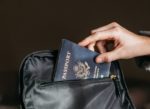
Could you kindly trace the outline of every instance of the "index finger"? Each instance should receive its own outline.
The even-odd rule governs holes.
[[[113,30],[108,30],[106,31],[98,32],[91,35],[86,38],[80,42],[79,43],[80,46],[86,46],[90,44],[91,43],[102,40],[109,40],[114,38],[115,36]]]

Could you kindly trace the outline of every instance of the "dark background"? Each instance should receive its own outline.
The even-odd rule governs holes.
[[[115,21],[130,30],[134,32],[138,32],[140,30],[150,30],[150,1],[148,0],[100,0],[38,0],[0,0],[0,105],[14,105],[18,104],[17,99],[17,94],[18,72],[20,63],[23,58],[29,53],[40,50],[51,49],[57,49],[59,45],[62,38],[66,38],[71,40],[75,42],[78,42],[87,36],[88,36],[91,30],[100,26],[102,26]],[[130,88],[132,96],[135,90],[147,90],[150,86],[149,87],[150,79],[150,73],[138,68],[135,63],[133,58],[130,60],[121,60],[121,65],[128,84],[129,90]]]

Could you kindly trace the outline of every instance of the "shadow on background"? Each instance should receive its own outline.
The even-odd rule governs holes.
[[[135,0],[128,0],[122,1],[118,0],[114,1],[106,0],[62,0],[64,1],[57,0],[53,1],[49,0],[0,0],[0,11],[1,15],[0,20],[0,57],[0,105],[18,105],[17,96],[18,72],[21,61],[25,55],[34,51],[48,49],[57,49],[62,38],[66,38],[71,40],[75,42],[78,42],[84,38],[89,35],[90,31],[95,28],[105,25],[113,21],[117,22],[134,32],[141,30],[150,30],[150,25],[149,21],[150,17],[149,10],[150,12],[150,6],[149,8],[150,1],[146,0],[139,1]],[[135,97],[134,93],[144,93],[142,92],[134,92],[139,89],[144,89],[144,91],[148,91],[150,80],[150,74],[136,67],[134,60],[126,60],[121,62],[122,68],[124,72],[129,87],[130,87],[134,99]],[[138,109],[149,109],[145,107],[148,106],[149,101],[145,101]],[[4,107],[0,107],[0,109],[7,109]],[[138,85],[142,82],[143,84]]]

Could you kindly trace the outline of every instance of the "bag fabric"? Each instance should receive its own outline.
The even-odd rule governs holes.
[[[111,63],[111,78],[96,79],[82,80],[71,80],[67,81],[55,82],[53,81],[54,69],[58,53],[56,49],[56,51],[45,50],[47,51],[41,51],[32,53],[27,56],[23,61],[21,65],[20,72],[20,83],[19,87],[20,87],[21,108],[24,109],[135,109],[134,105],[133,105],[128,93],[128,92],[123,75],[122,71],[120,70],[119,63],[116,61]]]

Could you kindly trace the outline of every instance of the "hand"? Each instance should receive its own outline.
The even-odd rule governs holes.
[[[150,54],[150,38],[149,38],[145,36],[141,36],[131,32],[124,28],[118,24],[114,22],[112,23],[107,25],[96,29],[92,30],[92,34],[79,43],[80,46],[87,46],[90,50],[95,51],[96,51],[95,48],[96,46],[98,50],[101,54],[98,57],[97,55],[96,62],[98,63],[105,62],[109,62],[120,59],[127,59],[132,58],[137,56],[148,55]],[[111,51],[107,51],[105,45],[107,45],[109,41],[113,41],[113,48]]]

